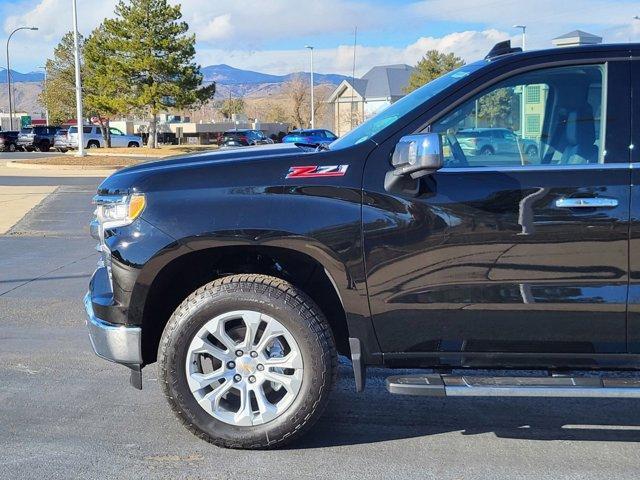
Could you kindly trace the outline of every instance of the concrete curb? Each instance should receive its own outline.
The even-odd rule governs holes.
[[[85,151],[86,156],[105,157],[126,157],[133,158],[156,159],[161,160],[167,156],[162,156],[143,154],[113,153],[107,152],[103,153],[99,152],[91,152]],[[75,156],[76,152],[71,150],[64,153],[64,155]]]
[[[99,176],[108,176],[117,171],[116,169],[108,168],[103,169],[92,166],[55,165],[39,164],[28,164],[21,161],[9,160],[5,162],[6,167],[10,168],[32,170],[62,170],[71,173],[75,170],[83,175],[91,173],[95,173]]]

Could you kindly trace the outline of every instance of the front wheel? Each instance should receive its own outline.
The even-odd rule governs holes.
[[[173,410],[187,428],[200,437],[216,445],[233,448],[271,448],[289,442],[306,431],[320,416],[327,402],[329,393],[335,380],[337,359],[334,340],[328,323],[321,311],[307,295],[282,279],[261,275],[235,275],[216,280],[195,291],[177,308],[165,328],[160,343],[158,358],[160,384]]]

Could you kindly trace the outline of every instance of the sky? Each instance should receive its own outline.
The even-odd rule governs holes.
[[[428,49],[453,52],[468,62],[483,57],[496,42],[511,38],[514,45],[520,45],[521,37],[514,24],[527,24],[527,50],[552,47],[551,39],[572,30],[579,29],[602,36],[606,43],[640,41],[640,21],[632,18],[640,13],[640,2],[625,0],[485,0],[180,0],[168,0],[182,5],[183,16],[197,37],[197,60],[202,66],[225,63],[234,67],[275,74],[309,70],[309,53],[304,47],[309,44],[315,47],[315,72],[352,74],[354,30],[357,25],[356,74],[361,75],[374,65],[405,63],[414,65]],[[11,40],[12,68],[23,72],[34,71],[42,66],[63,34],[72,28],[71,0],[0,0],[1,27],[5,36],[16,26],[39,26],[38,32],[20,31]],[[116,0],[78,0],[79,31],[86,36],[106,17],[111,17]]]

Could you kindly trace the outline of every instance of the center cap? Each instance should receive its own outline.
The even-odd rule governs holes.
[[[256,369],[257,363],[256,359],[252,358],[249,356],[243,356],[236,361],[236,371],[245,375],[249,375],[255,373]]]

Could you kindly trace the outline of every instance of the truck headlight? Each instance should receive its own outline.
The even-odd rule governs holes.
[[[96,196],[93,201],[97,206],[95,214],[103,229],[125,226],[131,224],[143,211],[146,205],[146,200],[144,194],[134,194],[122,196]]]

